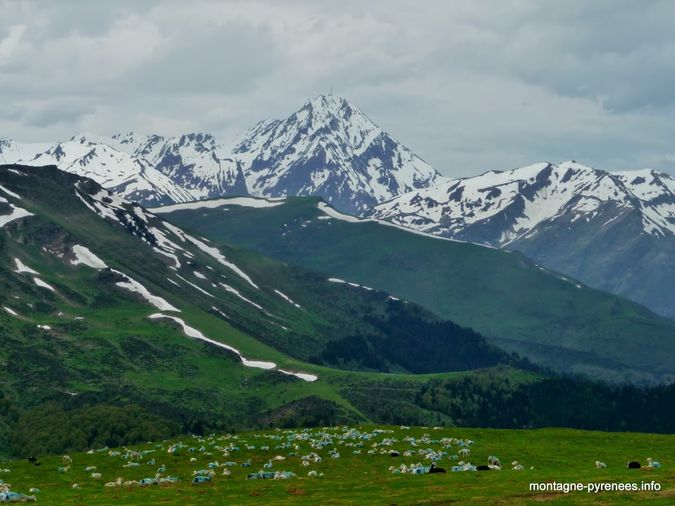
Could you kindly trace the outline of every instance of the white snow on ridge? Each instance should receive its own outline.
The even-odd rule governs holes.
[[[327,204],[323,202],[318,202],[318,208],[328,216],[337,219],[348,222],[355,223],[363,222],[369,220],[365,220],[346,214],[340,212],[331,207]]]
[[[272,370],[278,368],[276,363],[267,361],[251,360],[243,356],[239,350],[227,344],[212,339],[206,336],[199,330],[190,326],[182,319],[173,316],[156,313],[149,316],[150,319],[169,319],[179,324],[182,328],[185,335],[208,343],[232,352],[238,356],[244,366],[266,370]],[[278,369],[281,373],[294,376],[309,382],[313,382],[319,378],[314,375],[304,373],[294,372]]]
[[[238,290],[222,282],[218,284],[220,284],[226,291],[235,295],[242,300],[262,311],[267,313],[263,307],[247,298],[241,294]]]
[[[1,190],[7,194],[17,199],[21,199],[21,197],[17,194],[11,191],[4,187],[5,186],[0,185],[0,190]]]
[[[39,278],[34,276],[33,280],[36,285],[42,288],[44,288],[54,292],[56,291],[53,287]]]
[[[95,269],[103,269],[108,267],[105,263],[87,248],[83,246],[79,245],[74,245],[72,249],[74,254],[76,258],[71,262],[75,265],[85,265]]]
[[[156,214],[169,213],[176,211],[200,209],[212,209],[232,205],[244,207],[259,208],[264,208],[275,207],[283,204],[284,199],[261,198],[247,197],[232,197],[219,199],[189,202],[170,205],[151,209]]]
[[[204,294],[210,297],[214,298],[216,297],[212,294],[206,291],[197,285],[189,281],[179,274],[176,274],[177,277],[188,284],[192,287]]]
[[[318,376],[312,374],[296,372],[286,370],[282,369],[278,369],[278,371],[286,375],[289,375],[297,377],[304,380],[305,381],[309,382],[313,382],[318,380]]]
[[[40,274],[38,272],[25,265],[19,258],[15,258],[14,260],[16,265],[15,272],[20,273],[26,273],[36,275]]]
[[[233,263],[228,261],[223,255],[218,248],[208,245],[202,241],[186,233],[181,229],[167,222],[163,222],[164,226],[184,242],[191,243],[199,248],[203,252],[207,254],[229,269],[233,271],[255,288],[259,290],[259,288],[246,273]]]
[[[280,291],[276,289],[275,288],[274,292],[285,300],[289,303],[293,305],[298,308],[301,308],[301,306],[293,301],[292,299]]]
[[[167,311],[182,312],[176,308],[164,299],[149,292],[150,291],[137,281],[121,272],[114,269],[112,271],[124,277],[128,281],[121,281],[116,283],[116,286],[138,294],[151,304],[161,311]]]
[[[14,206],[13,204],[8,204],[12,209],[11,213],[7,215],[0,215],[0,228],[9,223],[15,220],[26,217],[33,216],[33,214],[22,208]],[[3,199],[1,202],[7,203],[7,201]]]
[[[3,306],[3,309],[8,313],[13,316],[18,317],[18,313],[12,309],[6,306]]]
[[[273,369],[277,366],[274,362],[250,361],[244,358],[238,349],[221,342],[208,338],[200,331],[186,324],[184,320],[176,317],[159,313],[155,313],[148,317],[152,319],[170,319],[177,323],[183,328],[183,332],[189,337],[201,340],[232,352],[238,355],[244,365],[264,369]]]

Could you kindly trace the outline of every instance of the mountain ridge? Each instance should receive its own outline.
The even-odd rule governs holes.
[[[337,283],[343,282],[375,288],[416,303],[443,317],[477,330],[488,339],[504,349],[517,352],[535,362],[562,371],[621,381],[651,381],[657,375],[667,382],[673,375],[656,364],[668,346],[675,345],[675,323],[627,299],[599,291],[567,275],[548,269],[517,252],[424,233],[377,219],[352,217],[335,210],[317,197],[295,197],[284,200],[247,202],[235,198],[174,205],[154,211],[177,225],[190,228],[217,243],[234,244],[289,263],[322,272]],[[645,361],[637,357],[646,353],[653,357]]]
[[[428,186],[441,177],[433,168],[371,121],[364,113],[341,97],[321,95],[310,100],[284,120],[263,120],[241,136],[229,150],[210,133],[197,132],[168,137],[158,135],[138,135],[132,132],[106,137],[87,133],[75,135],[68,140],[51,144],[23,144],[0,138],[0,161],[33,165],[55,164],[61,169],[93,178],[122,196],[148,206],[154,206],[210,198],[251,194],[263,197],[294,195],[319,195],[341,210],[356,213],[409,190]],[[125,181],[134,181],[137,185],[109,186],[112,173],[125,174]]]
[[[667,287],[675,285],[675,208],[675,179],[667,174],[649,169],[611,172],[595,169],[570,161],[556,165],[546,162],[501,172],[491,171],[478,176],[446,181],[429,189],[417,190],[374,207],[366,215],[439,236],[465,240],[521,252],[543,265],[581,280],[592,286],[631,298],[666,316],[675,317],[675,293]]]

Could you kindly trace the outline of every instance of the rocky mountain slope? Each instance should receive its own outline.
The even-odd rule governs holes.
[[[556,164],[542,163],[503,172],[489,172],[479,176],[448,181],[431,188],[412,192],[376,206],[367,215],[435,235],[520,251],[541,264],[579,279],[592,286],[631,298],[664,315],[675,317],[675,223],[675,179],[666,174],[648,170],[610,173],[571,162]]]
[[[251,194],[262,196],[321,196],[335,208],[353,213],[362,212],[375,204],[415,189],[429,187],[440,176],[424,161],[381,129],[357,108],[342,98],[329,95],[315,98],[285,120],[263,121],[247,132],[233,150],[233,156],[243,164]]]
[[[232,149],[225,148],[219,140],[207,133],[191,133],[168,138],[157,135],[141,136],[132,132],[105,137],[88,134],[77,135],[67,141],[50,144],[23,144],[7,139],[0,139],[0,163],[21,163],[31,165],[55,165],[62,170],[92,178],[119,196],[149,206],[236,195],[280,196],[319,195],[341,210],[359,213],[374,205],[411,190],[428,187],[440,177],[434,169],[376,125],[357,108],[342,98],[330,95],[315,98],[284,120],[263,121],[245,133]]]

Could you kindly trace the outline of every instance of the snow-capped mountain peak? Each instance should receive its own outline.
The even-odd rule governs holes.
[[[478,176],[446,181],[428,189],[418,190],[386,202],[374,208],[370,215],[420,230],[451,237],[475,240],[497,246],[502,246],[529,235],[543,222],[566,216],[573,222],[579,219],[591,219],[598,215],[601,208],[608,204],[633,209],[641,215],[645,232],[651,234],[675,234],[675,179],[652,170],[612,173],[599,170],[571,161],[555,164],[543,162],[503,172],[491,171]]]
[[[242,164],[251,193],[268,196],[305,195],[319,195],[341,210],[360,212],[375,204],[414,189],[428,187],[439,178],[439,174],[421,159],[392,138],[357,108],[343,98],[331,95],[320,95],[304,104],[301,108],[284,120],[263,121],[244,134],[233,150],[233,156]]]
[[[235,195],[251,195],[265,197],[304,195],[319,195],[342,211],[359,213],[374,205],[411,190],[428,187],[441,177],[420,158],[392,138],[346,99],[331,95],[321,95],[306,102],[301,108],[284,120],[263,120],[246,133],[232,150],[224,148],[220,141],[210,133],[196,132],[169,137],[157,135],[141,135],[132,131],[107,137],[83,132],[61,143],[42,145],[24,145],[5,140],[0,147],[0,162],[41,165],[54,164],[62,169],[90,177],[130,199],[154,206],[161,204]],[[142,190],[127,182],[145,180]]]

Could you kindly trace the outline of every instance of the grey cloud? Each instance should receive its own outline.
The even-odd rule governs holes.
[[[445,174],[459,176],[548,159],[555,161],[574,158],[601,168],[650,166],[673,172],[675,125],[675,40],[672,28],[675,6],[672,2],[593,1],[554,2],[489,0],[460,2],[396,0],[294,1],[201,1],[37,2],[0,0],[0,115],[1,135],[24,140],[49,140],[69,137],[78,130],[91,130],[102,134],[132,130],[172,134],[184,129],[212,131],[226,140],[264,118],[285,116],[300,106],[307,98],[331,90],[348,98],[379,124]],[[25,25],[19,37],[9,40],[10,27]]]

